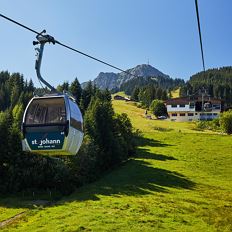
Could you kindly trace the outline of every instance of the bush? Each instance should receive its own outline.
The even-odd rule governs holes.
[[[121,154],[121,158],[120,160],[122,161],[126,159],[134,153],[135,149],[135,143],[134,141],[135,133],[133,133],[133,128],[130,120],[127,115],[128,114],[123,113],[121,114],[116,114],[114,118],[114,121],[115,137],[119,140],[120,144],[120,145],[123,149],[123,153]]]
[[[220,130],[219,119],[217,118],[215,119],[214,119],[211,121],[200,121],[196,122],[196,128],[194,129],[199,130],[209,130],[218,131]]]
[[[153,100],[150,106],[150,109],[156,117],[161,116],[166,116],[167,114],[167,110],[165,104],[164,105],[163,101],[159,100]]]
[[[85,136],[83,143],[77,156],[70,157],[69,161],[70,161],[68,165],[69,165],[70,168],[73,181],[76,187],[78,187],[91,182],[95,180],[99,177],[99,175],[96,164],[96,159],[98,151],[98,148],[88,136]]]
[[[221,115],[219,120],[220,126],[223,132],[227,133],[228,134],[232,134],[232,110],[228,110],[230,111],[223,112]]]

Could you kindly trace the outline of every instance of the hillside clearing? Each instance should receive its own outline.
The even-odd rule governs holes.
[[[142,132],[143,136],[138,142],[139,147],[136,156],[110,172],[98,181],[82,187],[74,193],[51,206],[30,207],[25,203],[18,204],[10,199],[2,199],[0,203],[1,216],[0,221],[29,208],[28,212],[14,224],[2,230],[5,231],[126,231],[231,231],[232,211],[232,173],[231,169],[232,153],[232,137],[213,133],[201,133],[193,130],[194,123],[180,123],[157,120],[150,120],[143,117],[144,110],[137,108],[132,102],[112,101],[116,112],[128,114],[134,126]]]
[[[172,98],[176,98],[180,97],[180,88],[178,88],[172,91],[171,92]]]

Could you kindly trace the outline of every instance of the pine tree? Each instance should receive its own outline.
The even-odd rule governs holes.
[[[114,123],[113,116],[114,114],[111,102],[107,101],[102,101],[101,99],[94,97],[96,98],[92,98],[91,102],[85,115],[85,126],[86,130],[85,132],[94,142],[99,148],[99,152],[98,152],[96,161],[98,166],[101,170],[106,170],[120,162],[120,154],[122,151],[120,145],[118,141],[114,135]]]
[[[62,93],[64,91],[68,91],[69,89],[69,83],[66,81],[64,81],[63,84],[57,86],[57,91]]]
[[[163,92],[161,88],[159,88],[157,89],[156,98],[160,100],[162,99],[162,96]]]
[[[13,109],[12,114],[14,122],[18,127],[19,129],[22,121],[24,111],[23,110],[23,104],[21,103],[19,103],[15,105]]]
[[[80,84],[77,78],[75,78],[75,79],[71,84],[69,88],[69,90],[76,99],[76,100],[79,105],[81,97],[82,93],[82,89]]]
[[[132,100],[137,101],[139,100],[139,95],[138,97],[139,93],[139,88],[137,85],[133,90],[131,97]]]
[[[161,99],[162,100],[164,101],[168,99],[167,93],[165,89],[164,91],[163,89]]]
[[[82,90],[82,95],[80,101],[80,108],[83,114],[84,114],[84,113],[88,107],[90,103],[92,96],[94,95],[96,90],[94,90],[93,86],[91,81],[90,80],[87,84],[86,88]]]

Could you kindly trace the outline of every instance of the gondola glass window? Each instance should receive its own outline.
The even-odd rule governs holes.
[[[49,98],[51,99],[46,99],[46,101],[42,101],[38,99],[34,99],[27,112],[26,119],[26,124],[45,124],[60,123],[64,123],[66,120],[66,114],[65,107],[64,98]]]

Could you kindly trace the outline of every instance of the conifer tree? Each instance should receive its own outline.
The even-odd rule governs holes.
[[[71,84],[69,88],[69,90],[76,99],[76,100],[79,105],[80,101],[82,92],[82,90],[81,86],[77,78],[75,78],[75,79]]]

